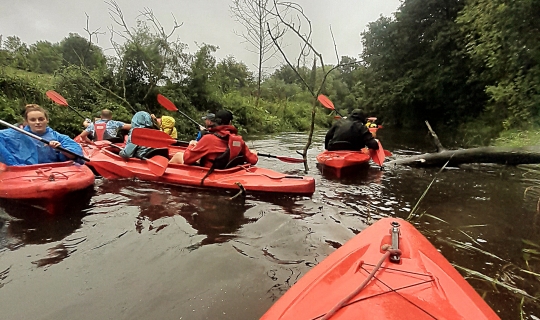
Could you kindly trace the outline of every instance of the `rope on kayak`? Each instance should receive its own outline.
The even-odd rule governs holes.
[[[418,309],[426,313],[426,314],[434,319],[437,319],[437,317],[436,317],[423,308],[407,298],[397,291],[405,288],[407,288],[406,287],[398,289],[398,290],[395,289],[390,286],[382,281],[381,279],[377,278],[376,277],[377,280],[389,289],[390,289],[390,291],[395,293],[410,303]],[[429,282],[434,281],[432,280],[412,285],[413,286]]]
[[[383,245],[381,249],[386,251],[384,255],[383,255],[378,263],[372,270],[365,280],[361,283],[359,287],[343,299],[327,313],[320,320],[328,320],[354,297],[360,293],[374,276],[376,272],[380,269],[383,263],[391,254],[401,256],[401,250],[397,249],[392,249],[390,245],[386,244],[387,245]]]

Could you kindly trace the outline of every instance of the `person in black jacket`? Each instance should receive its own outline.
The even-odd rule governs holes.
[[[351,150],[356,151],[361,149],[366,146],[371,149],[378,150],[379,147],[377,142],[364,124],[363,122],[366,117],[364,113],[361,109],[354,109],[347,119],[340,119],[330,128],[325,137],[325,149],[330,151],[345,150]]]

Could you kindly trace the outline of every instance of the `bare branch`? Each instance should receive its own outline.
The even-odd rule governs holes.
[[[312,95],[316,95],[315,94],[312,89],[307,83],[304,78],[300,75],[297,69],[291,63],[288,59],[286,55],[283,51],[281,47],[281,46],[278,45],[277,40],[270,30],[270,28],[268,25],[268,31],[272,40],[276,46],[277,48],[281,53],[286,62],[293,70],[300,80],[306,87],[310,92]]]
[[[336,60],[336,64],[339,64],[340,61],[338,52],[336,43],[334,35],[332,29],[331,25],[329,26],[331,35],[333,42],[336,56],[337,62]]]

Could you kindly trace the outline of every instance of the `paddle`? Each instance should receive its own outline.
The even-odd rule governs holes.
[[[258,156],[266,157],[271,158],[275,158],[283,162],[290,163],[304,163],[304,161],[303,159],[290,157],[280,156],[270,155],[272,154],[257,153]]]
[[[204,127],[186,114],[178,109],[174,104],[174,103],[164,96],[160,94],[157,95],[157,100],[160,105],[161,105],[166,109],[170,111],[175,111],[180,113],[192,122],[197,125],[198,128],[204,128]]]
[[[189,144],[188,142],[183,141],[179,141],[171,137],[167,134],[161,131],[151,129],[143,128],[137,128],[133,129],[131,138],[133,143],[138,145],[155,148],[164,148],[176,143]],[[278,159],[278,160],[289,163],[302,163],[305,161],[303,159],[281,156],[277,156],[269,154],[257,153],[258,157],[259,156]]]
[[[326,96],[322,94],[319,94],[317,98],[320,103],[326,108],[334,111],[341,117],[343,118],[343,116],[336,110],[334,105],[330,99]]]
[[[114,162],[107,160],[96,159],[92,159],[91,161],[85,164],[93,167],[99,174],[105,178],[109,179],[114,178],[120,176],[124,178],[131,178],[135,176],[134,173],[125,167]]]
[[[382,168],[385,157],[385,152],[379,140],[376,140],[378,144],[379,148],[378,150],[369,149],[370,155],[373,161]]]
[[[29,132],[26,131],[14,125],[8,123],[2,120],[0,120],[0,124],[1,124],[17,131],[30,137],[40,141],[47,145],[49,145],[50,141],[49,141]],[[83,156],[59,146],[59,147],[54,148],[69,154],[86,161],[90,161],[91,160]]]
[[[86,120],[88,118],[86,117],[85,117],[75,109],[71,106],[68,103],[65,98],[55,91],[51,90],[50,90],[46,92],[46,95],[53,101],[58,104],[62,106],[66,106],[73,110],[75,112],[82,118]]]

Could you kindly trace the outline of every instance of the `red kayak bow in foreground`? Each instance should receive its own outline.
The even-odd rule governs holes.
[[[383,218],[350,240],[306,274],[295,284],[263,315],[262,320],[332,319],[336,320],[369,319],[385,320],[460,319],[500,319],[497,315],[470,285],[437,250],[434,246],[409,223],[398,218]]]

